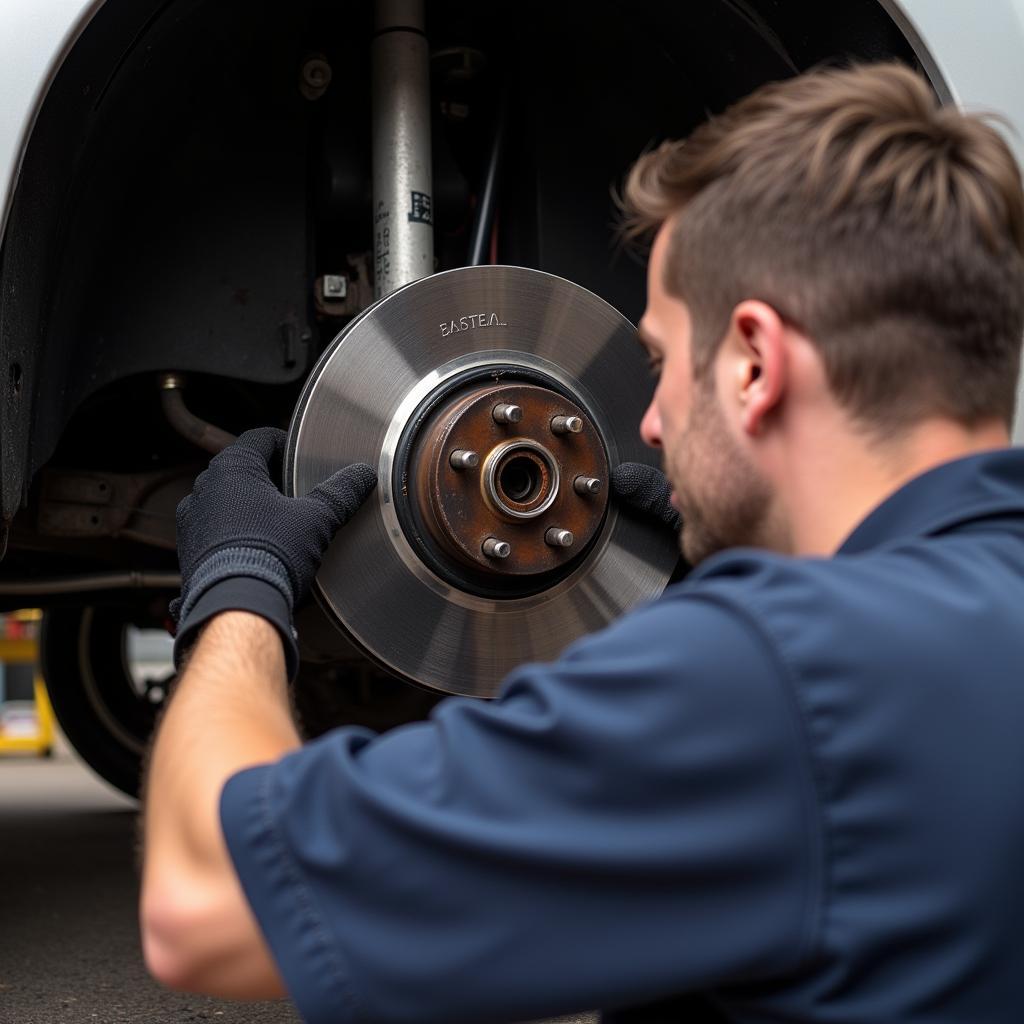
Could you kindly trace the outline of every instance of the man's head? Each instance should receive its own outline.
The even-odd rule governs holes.
[[[668,143],[637,161],[624,194],[633,231],[657,231],[649,272],[649,301],[640,336],[665,368],[641,431],[648,442],[663,447],[685,521],[684,547],[692,561],[734,544],[755,544],[789,551],[792,513],[779,482],[804,449],[820,460],[805,420],[813,411],[822,429],[842,430],[881,452],[926,423],[940,421],[970,430],[1012,420],[1024,322],[1024,198],[1017,164],[998,133],[979,119],[940,107],[924,81],[904,67],[884,65],[810,74],[763,88],[680,142]]]

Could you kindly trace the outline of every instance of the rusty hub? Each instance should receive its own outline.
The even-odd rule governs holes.
[[[410,447],[407,480],[408,496],[432,541],[448,557],[488,578],[537,576],[564,568],[588,546],[601,524],[607,505],[608,464],[604,446],[585,409],[556,391],[537,384],[517,382],[497,384],[490,380],[476,383],[441,402],[424,421]]]

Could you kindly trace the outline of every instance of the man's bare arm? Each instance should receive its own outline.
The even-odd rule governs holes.
[[[168,985],[228,997],[266,997],[282,993],[280,978],[237,878],[220,826],[219,801],[225,782],[242,768],[273,761],[301,745],[289,709],[287,681],[298,673],[299,657],[291,612],[309,593],[322,559],[337,530],[352,518],[376,485],[376,474],[368,464],[356,464],[340,469],[303,496],[286,497],[278,482],[287,439],[283,429],[265,427],[249,430],[212,458],[176,511],[177,548],[182,574],[182,593],[168,608],[178,625],[173,656],[181,677],[158,732],[145,792],[143,883],[140,912],[145,958],[151,972]]]
[[[221,791],[228,777],[245,767],[273,761],[301,745],[290,711],[282,643],[278,632],[266,620],[250,612],[228,611],[214,617],[204,628],[159,728],[145,789],[143,872],[140,916],[145,960],[150,971],[168,986],[225,997],[264,998],[283,995],[282,982],[238,880],[222,834],[218,806]]]

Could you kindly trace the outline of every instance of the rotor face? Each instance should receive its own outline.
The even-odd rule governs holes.
[[[373,659],[414,682],[447,693],[494,697],[504,675],[522,662],[553,659],[576,638],[600,628],[627,608],[661,592],[679,555],[671,535],[623,515],[608,498],[609,470],[621,461],[654,461],[636,433],[651,386],[630,323],[604,301],[568,281],[521,267],[476,267],[445,272],[413,283],[387,296],[346,327],[313,371],[296,408],[288,438],[285,484],[291,494],[305,494],[338,468],[360,460],[378,468],[378,489],[330,547],[317,580],[317,595],[340,627]]]

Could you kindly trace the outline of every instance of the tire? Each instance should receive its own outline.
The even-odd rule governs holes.
[[[43,674],[56,719],[72,747],[101,778],[130,796],[138,797],[142,762],[162,701],[133,680],[127,656],[127,628],[135,623],[138,606],[93,606],[53,608],[44,613],[40,642]]]

